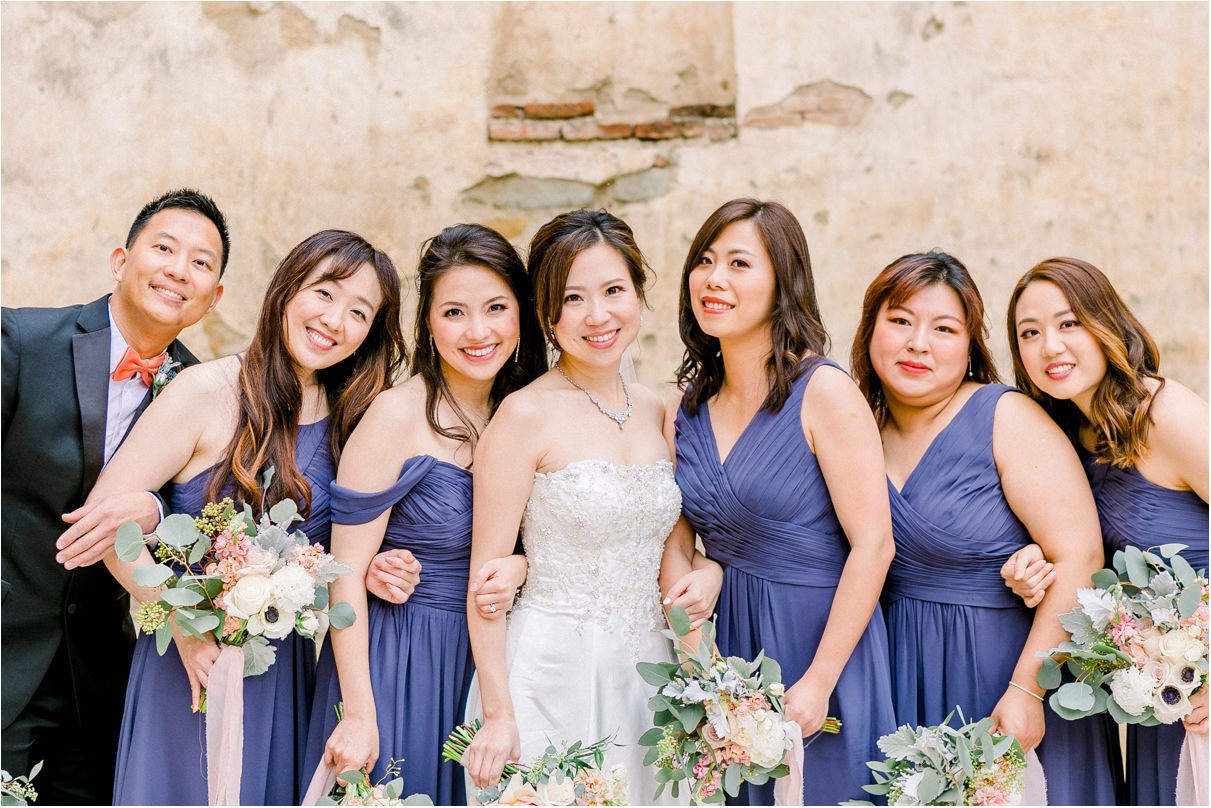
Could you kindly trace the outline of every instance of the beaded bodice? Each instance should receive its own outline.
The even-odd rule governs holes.
[[[525,589],[514,612],[535,608],[576,616],[578,631],[590,621],[623,633],[632,649],[637,651],[641,634],[662,627],[658,575],[665,542],[680,514],[681,498],[669,460],[640,466],[627,466],[594,459],[577,460],[552,473],[537,473],[523,519],[523,540],[529,567]]]

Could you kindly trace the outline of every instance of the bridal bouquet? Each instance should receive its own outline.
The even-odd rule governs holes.
[[[1206,682],[1208,669],[1208,584],[1206,571],[1196,572],[1179,553],[1186,545],[1168,544],[1156,548],[1159,554],[1129,546],[1113,555],[1113,569],[1104,569],[1091,576],[1095,587],[1078,590],[1078,607],[1058,618],[1071,638],[1050,651],[1036,679],[1042,688],[1057,689],[1048,701],[1055,712],[1069,720],[1107,711],[1117,723],[1149,725],[1174,723],[1192,711],[1189,696]],[[1063,661],[1077,681],[1060,684]]]
[[[655,726],[643,734],[638,743],[649,748],[643,764],[659,766],[656,776],[659,785],[652,799],[657,799],[670,782],[672,796],[679,796],[679,781],[688,781],[691,799],[696,802],[723,802],[725,794],[736,797],[741,782],[761,784],[791,772],[784,760],[800,741],[799,727],[783,718],[781,671],[777,662],[761,653],[752,662],[736,657],[722,657],[714,648],[714,621],[704,624],[699,647],[693,654],[677,646],[683,664],[638,662],[637,669],[644,680],[658,689],[649,702]],[[684,609],[675,606],[668,615],[672,630],[662,632],[675,641],[689,632],[690,621]],[[829,717],[823,731],[837,733],[841,722]]]
[[[400,761],[391,758],[386,768],[384,777],[377,783],[372,784],[365,769],[344,772],[338,777],[347,782],[346,786],[337,785],[330,796],[321,797],[314,803],[318,805],[363,806],[415,805],[432,806],[432,801],[426,794],[414,794],[407,797],[402,797],[404,782],[402,777],[397,776],[400,772]]]
[[[625,773],[621,766],[616,766],[607,771],[602,770],[605,752],[613,738],[606,738],[585,747],[580,740],[561,750],[552,745],[547,747],[545,753],[527,765],[505,765],[500,785],[478,789],[475,798],[480,805],[602,805],[606,806],[627,805],[628,796]],[[477,720],[456,727],[442,747],[443,759],[461,764],[463,754],[482,724]]]
[[[894,733],[881,737],[876,743],[887,759],[867,763],[874,773],[875,784],[861,787],[869,793],[886,798],[888,805],[1020,805],[1025,782],[1025,759],[1021,746],[1012,735],[999,736],[990,732],[994,720],[986,718],[954,728],[949,725],[953,712],[941,724],[931,727],[902,726]],[[842,805],[874,805],[869,802],[850,800]],[[959,720],[964,721],[960,710]]]
[[[354,614],[347,603],[329,605],[327,584],[350,569],[336,562],[320,543],[311,544],[301,531],[288,532],[289,525],[300,518],[295,503],[287,498],[272,507],[256,522],[248,505],[238,513],[229,497],[218,503],[207,504],[197,519],[184,514],[170,514],[156,527],[154,555],[162,563],[137,568],[133,573],[138,584],[158,588],[161,600],[141,603],[135,619],[139,629],[155,636],[158,653],[164,654],[173,635],[169,617],[185,633],[199,637],[213,631],[221,644],[243,647],[244,677],[262,674],[273,664],[276,650],[269,640],[283,638],[293,631],[310,638],[327,622],[339,629],[352,624]],[[146,541],[137,523],[128,522],[119,528],[114,552],[124,561],[136,560]]]

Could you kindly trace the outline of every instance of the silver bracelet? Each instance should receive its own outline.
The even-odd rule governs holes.
[[[1043,702],[1044,700],[1043,696],[1039,695],[1031,690],[1023,686],[1012,680],[1009,680],[1009,684],[1014,687]]]

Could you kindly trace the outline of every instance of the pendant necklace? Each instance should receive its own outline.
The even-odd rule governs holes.
[[[625,382],[620,371],[618,377],[626,399],[626,407],[624,411],[619,412],[607,410],[591,392],[571,378],[556,361],[554,366],[563,378],[586,395],[602,414],[614,421],[621,431],[632,413],[632,400]]]

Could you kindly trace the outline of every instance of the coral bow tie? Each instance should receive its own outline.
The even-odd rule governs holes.
[[[141,359],[132,347],[128,346],[113,373],[112,378],[116,381],[121,381],[139,374],[146,385],[150,387],[155,373],[163,363],[168,355],[166,351],[149,359]]]

